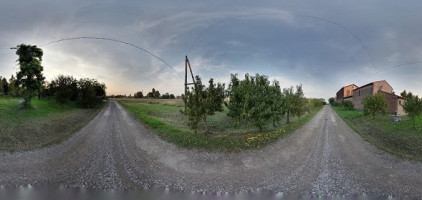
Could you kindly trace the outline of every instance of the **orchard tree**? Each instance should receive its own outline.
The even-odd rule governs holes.
[[[17,74],[17,84],[23,88],[23,94],[24,100],[23,105],[26,109],[31,107],[31,100],[37,91],[39,91],[45,79],[42,73],[43,69],[41,64],[43,53],[42,49],[38,48],[37,46],[21,44],[16,47],[16,53],[19,57],[17,61],[21,70]]]
[[[368,96],[364,97],[363,101],[364,111],[364,115],[371,115],[373,119],[375,119],[375,115],[379,112],[381,112],[384,114],[386,113],[387,103],[383,94],[379,92],[373,96]]]
[[[236,124],[234,125],[238,126],[240,122],[242,113],[243,104],[243,95],[244,95],[241,87],[240,86],[240,81],[237,77],[237,74],[231,74],[231,81],[227,90],[228,102],[225,102],[226,107],[230,110],[229,111],[226,115],[236,120]]]
[[[296,87],[296,91],[293,96],[293,100],[292,107],[291,111],[293,115],[298,117],[299,119],[305,113],[307,100],[306,99],[303,92],[302,85],[297,85]]]
[[[413,96],[411,92],[410,91],[407,95],[406,93],[406,100],[404,104],[403,103],[403,107],[406,112],[412,120],[413,124],[413,129],[416,129],[416,117],[420,116],[422,113],[422,99],[417,96]]]
[[[203,119],[206,131],[208,132],[207,115],[213,115],[217,112],[223,111],[224,91],[224,84],[215,84],[211,78],[207,89],[203,84],[199,76],[196,76],[194,85],[191,90],[187,89],[186,95],[182,95],[182,98],[185,104],[186,108],[185,113],[188,117],[188,125],[196,132],[200,121]]]
[[[284,100],[284,104],[286,116],[287,123],[290,123],[290,117],[293,109],[293,105],[295,100],[293,89],[293,87],[289,87],[291,88],[284,88],[283,90]]]

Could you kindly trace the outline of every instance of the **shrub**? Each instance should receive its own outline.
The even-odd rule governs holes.
[[[354,110],[354,106],[353,102],[352,102],[349,100],[343,100],[341,103],[343,107],[347,110]]]
[[[363,100],[364,111],[364,115],[371,115],[374,119],[375,117],[375,115],[380,112],[384,114],[386,113],[387,103],[383,94],[382,93],[378,93],[373,96],[366,96]]]

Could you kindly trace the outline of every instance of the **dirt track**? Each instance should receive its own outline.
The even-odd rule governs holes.
[[[335,115],[331,108],[327,106],[299,130],[288,137],[259,150],[251,150],[239,153],[208,153],[195,150],[187,150],[161,140],[150,130],[141,124],[117,103],[111,100],[107,106],[85,127],[65,142],[45,149],[18,153],[0,153],[0,185],[13,185],[41,183],[93,188],[113,188],[117,189],[130,188],[140,188],[152,186],[165,187],[184,190],[235,191],[266,189],[287,193],[329,195],[345,195],[369,193],[380,195],[392,195],[399,198],[422,197],[422,164],[401,160],[380,151],[363,141],[360,137]]]

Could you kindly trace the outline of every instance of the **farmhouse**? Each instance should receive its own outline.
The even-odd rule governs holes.
[[[346,86],[339,90],[336,95],[336,101],[349,100],[353,102],[355,109],[363,110],[363,101],[364,97],[371,95],[372,96],[379,92],[383,94],[388,104],[387,111],[389,113],[397,115],[402,115],[406,114],[403,108],[403,106],[405,99],[402,97],[394,94],[393,89],[389,83],[384,80],[380,80],[382,81],[377,81],[369,83],[360,87],[356,87],[354,84]],[[348,92],[352,87],[353,89],[350,95],[348,95]],[[347,94],[342,96],[341,94]]]
[[[350,100],[353,96],[353,90],[359,87],[354,84],[350,84],[350,85],[342,87],[336,94],[335,102],[341,102],[343,100]]]

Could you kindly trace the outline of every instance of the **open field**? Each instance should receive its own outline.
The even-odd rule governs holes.
[[[412,129],[412,122],[408,116],[403,116],[401,122],[394,122],[392,116],[378,116],[374,119],[370,116],[364,116],[363,112],[355,110],[353,112],[340,107],[333,107],[337,114],[348,124],[366,140],[381,149],[388,152],[401,157],[421,161],[422,159],[422,117],[417,118],[417,125],[416,130]]]
[[[180,113],[183,108],[183,102],[180,100],[131,99],[127,98],[116,99],[121,104],[127,109],[137,116],[143,122],[150,127],[154,128],[163,138],[169,141],[188,148],[200,148],[209,150],[228,151],[236,151],[251,148],[259,148],[284,136],[294,131],[310,119],[320,108],[315,110],[310,114],[299,119],[295,118],[291,118],[291,124],[286,124],[284,118],[279,127],[268,126],[264,132],[259,132],[258,128],[249,127],[244,123],[238,127],[234,127],[235,121],[226,115],[228,111],[227,107],[223,112],[217,112],[215,115],[207,117],[208,125],[211,133],[205,133],[203,123],[200,123],[198,134],[196,134],[187,127],[187,117]]]
[[[46,146],[60,142],[66,139],[71,135],[82,127],[94,117],[101,108],[97,109],[85,109],[77,108],[75,103],[70,103],[62,105],[51,99],[33,99],[32,102],[35,109],[18,109],[18,98],[0,98],[0,151],[18,151],[29,150]]]

